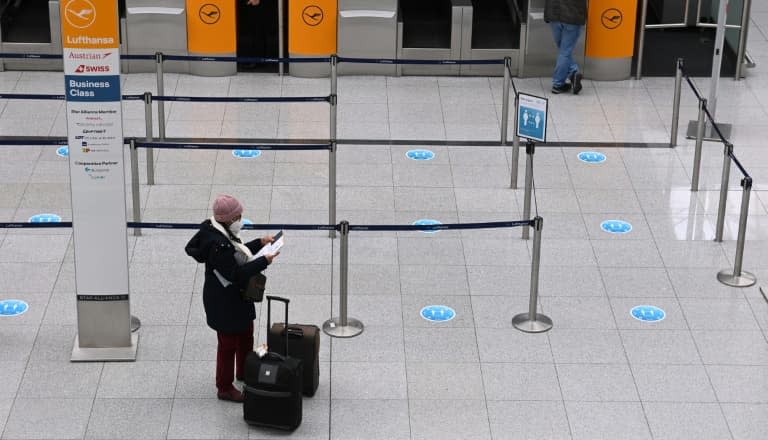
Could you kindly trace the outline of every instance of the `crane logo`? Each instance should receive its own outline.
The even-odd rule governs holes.
[[[199,16],[202,22],[209,25],[213,25],[219,21],[221,17],[221,11],[217,5],[208,3],[201,6],[199,10]]]
[[[308,25],[313,27],[319,25],[323,21],[324,15],[323,10],[319,7],[315,5],[308,5],[302,12],[302,20]]]
[[[622,24],[623,20],[623,15],[621,11],[615,8],[611,8],[604,11],[601,16],[601,22],[604,27],[610,30],[618,28]]]
[[[84,29],[90,27],[95,22],[96,16],[96,9],[93,3],[89,0],[70,0],[64,8],[66,21],[73,27],[79,29]]]

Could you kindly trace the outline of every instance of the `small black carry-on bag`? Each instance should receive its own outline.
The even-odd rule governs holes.
[[[247,423],[255,425],[294,431],[302,422],[302,383],[303,375],[302,360],[282,355],[270,349],[262,358],[255,352],[250,353],[246,359],[243,396],[244,400],[244,418]],[[288,325],[288,299],[271,296],[267,296],[268,306],[268,328],[271,327],[270,316],[272,300],[284,302],[285,307],[285,325]],[[288,343],[286,339],[284,352],[288,352]]]
[[[303,394],[310,397],[314,395],[319,385],[319,360],[320,330],[316,325],[288,324],[287,333],[285,324],[279,323],[275,323],[268,329],[267,342],[268,346],[275,350],[282,350],[286,345],[285,339],[291,339],[287,355],[291,357],[301,359],[303,366]],[[280,353],[286,356],[286,351]]]

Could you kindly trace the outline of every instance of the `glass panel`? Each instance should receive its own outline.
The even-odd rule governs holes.
[[[522,17],[516,2],[512,0],[473,0],[473,14],[472,49],[512,49],[519,48],[520,22]]]
[[[451,38],[452,5],[450,0],[401,0],[400,5],[403,24],[403,48],[450,48]]]

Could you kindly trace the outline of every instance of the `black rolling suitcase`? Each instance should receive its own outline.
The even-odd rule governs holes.
[[[265,356],[260,358],[255,352],[250,353],[246,359],[243,395],[244,399],[244,404],[243,408],[245,421],[250,424],[288,430],[293,430],[301,424],[302,418],[302,393],[303,365],[300,359],[282,355],[274,351],[269,351]],[[268,306],[268,329],[270,326],[271,300],[282,301],[285,306],[285,325],[288,325],[288,299],[271,296],[267,296]],[[288,351],[288,340],[283,350]]]
[[[303,394],[310,397],[314,395],[319,385],[319,361],[320,329],[314,325],[288,324],[287,337],[291,340],[289,346],[288,356],[300,359],[302,362],[304,371],[303,380]],[[267,339],[267,344],[272,350],[279,351],[285,355],[283,348],[286,344],[284,340],[286,333],[284,324],[280,323],[275,323],[269,329]]]

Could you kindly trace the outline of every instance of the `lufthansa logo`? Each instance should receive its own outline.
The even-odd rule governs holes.
[[[608,29],[615,29],[621,25],[623,20],[623,15],[621,11],[615,8],[611,8],[604,11],[601,16],[601,22],[604,27]]]
[[[324,16],[323,10],[319,7],[315,5],[308,5],[302,12],[302,19],[307,25],[312,26],[316,26],[320,24],[323,20]]]
[[[88,0],[70,0],[65,7],[65,20],[73,27],[79,29],[84,29],[90,27],[95,22],[96,16],[96,9],[92,2]]]
[[[218,6],[214,4],[207,3],[202,5],[199,10],[199,16],[202,22],[206,24],[211,25],[216,23],[220,20],[221,12]]]

